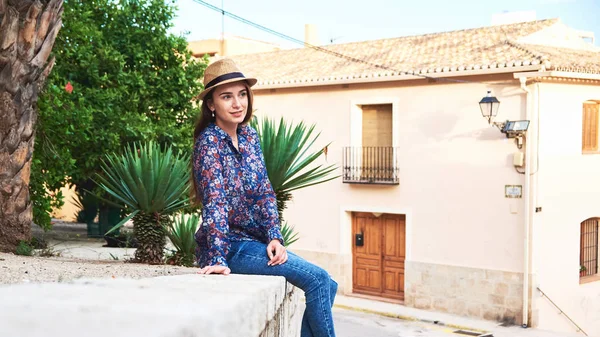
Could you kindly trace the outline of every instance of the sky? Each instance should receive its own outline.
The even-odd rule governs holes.
[[[479,0],[418,0],[414,1],[394,0],[343,1],[339,0],[203,0],[238,16],[276,31],[300,40],[304,40],[304,24],[315,24],[321,45],[344,43],[432,33],[489,26],[494,15],[509,12],[527,12],[536,19],[558,18],[567,25],[575,29],[593,32],[596,40],[595,45],[600,47],[600,0],[507,0],[501,1]],[[189,41],[213,38],[219,38],[223,29],[221,13],[205,7],[193,0],[174,0],[178,9],[171,32],[178,35],[187,33],[186,37]],[[301,46],[225,16],[224,27],[225,34],[245,37],[277,44],[284,48],[297,48]]]

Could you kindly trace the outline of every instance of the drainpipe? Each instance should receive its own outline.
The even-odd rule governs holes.
[[[524,221],[524,267],[523,271],[524,275],[523,280],[523,288],[522,327],[525,328],[528,326],[529,314],[528,316],[529,300],[529,257],[530,253],[529,249],[530,229],[530,212],[531,208],[530,197],[530,185],[531,163],[531,148],[532,148],[530,140],[528,136],[526,140],[525,161],[525,177],[524,196],[525,200]],[[527,78],[523,77],[520,80],[521,88],[526,94],[526,120],[531,120],[531,110],[529,106],[530,100],[530,95],[531,91],[527,88],[526,84]]]

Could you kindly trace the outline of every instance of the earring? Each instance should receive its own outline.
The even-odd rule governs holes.
[[[215,115],[214,111],[212,111],[212,112],[212,116],[214,119]]]

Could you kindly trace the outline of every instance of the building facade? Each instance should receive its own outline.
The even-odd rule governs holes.
[[[290,249],[326,268],[340,284],[340,292],[396,302],[403,305],[559,331],[577,331],[578,326],[590,335],[600,334],[600,275],[598,271],[598,219],[600,215],[600,153],[598,149],[598,126],[600,94],[600,49],[582,40],[577,33],[557,20],[539,21],[411,37],[327,46],[325,51],[307,48],[233,57],[247,75],[260,79],[254,91],[256,115],[313,123],[321,133],[315,148],[329,146],[323,164],[338,164],[340,177],[327,183],[296,191],[286,213],[286,220],[295,226],[302,238]],[[478,103],[488,90],[501,102],[494,122],[530,121],[526,133],[511,138],[483,117]]]

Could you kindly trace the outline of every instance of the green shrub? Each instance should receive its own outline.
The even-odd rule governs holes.
[[[192,267],[195,261],[195,251],[196,247],[195,234],[200,223],[200,217],[196,214],[186,214],[182,213],[175,217],[174,222],[166,228],[167,235],[174,246],[176,250],[173,255],[167,258],[167,263]]]
[[[42,237],[34,237],[36,236],[32,237],[30,243],[29,241],[30,246],[34,249],[46,249],[48,246],[48,242]]]
[[[33,248],[28,241],[21,240],[17,246],[15,254],[17,255],[28,256],[32,256],[33,254]]]

